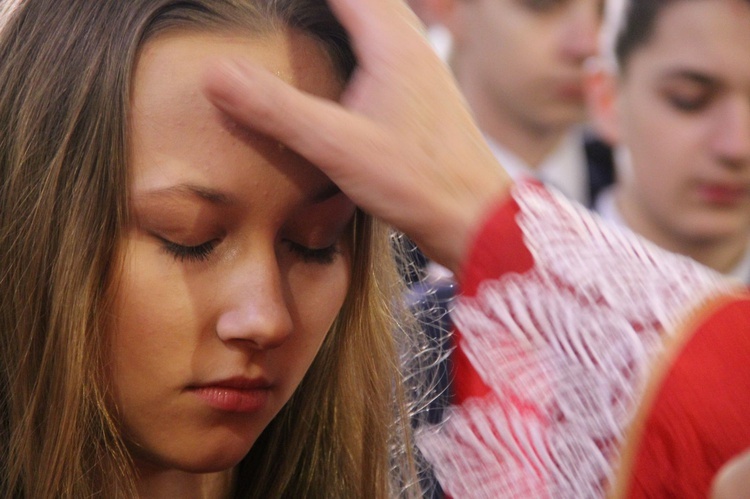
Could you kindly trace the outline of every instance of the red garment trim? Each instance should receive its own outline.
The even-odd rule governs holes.
[[[469,258],[463,272],[460,287],[463,296],[471,297],[475,296],[480,283],[487,279],[497,278],[508,272],[525,272],[533,267],[533,257],[526,247],[522,231],[516,221],[516,217],[520,209],[515,201],[510,197],[493,210],[482,227],[469,254]],[[482,396],[488,393],[489,389],[481,379],[461,349],[461,338],[460,331],[455,331],[456,349],[452,357],[454,381],[454,403],[459,404],[464,400],[473,396]]]
[[[671,497],[688,498],[705,498],[716,473],[723,464],[750,446],[750,425],[747,418],[750,413],[750,298],[735,301],[720,309],[701,325],[688,341],[670,368],[656,395],[652,408],[645,420],[645,427],[635,455],[628,497],[637,498]]]

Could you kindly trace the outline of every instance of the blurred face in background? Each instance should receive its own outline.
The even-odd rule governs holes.
[[[750,224],[750,50],[750,3],[744,0],[697,0],[674,2],[660,12],[650,39],[635,49],[620,69],[620,74],[603,73],[594,77],[592,107],[595,120],[603,134],[626,148],[630,161],[619,170],[617,202],[625,220],[632,228],[665,247],[674,249],[676,244],[699,244],[722,238],[735,238],[746,241]]]
[[[483,128],[493,128],[491,121],[496,119],[502,128],[524,128],[532,132],[564,129],[584,119],[585,111],[583,87],[585,61],[597,53],[598,33],[602,16],[602,0],[431,0],[443,5],[441,21],[453,34],[453,53],[451,62],[461,85]]]

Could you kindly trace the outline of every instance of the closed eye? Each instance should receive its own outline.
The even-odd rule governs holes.
[[[285,238],[284,242],[290,251],[300,257],[303,262],[325,265],[329,265],[333,263],[338,255],[342,253],[338,243],[322,248],[310,248]]]
[[[677,110],[687,113],[694,113],[706,108],[710,102],[712,97],[712,92],[707,90],[695,91],[694,90],[689,92],[680,92],[676,91],[669,94],[667,96],[669,103]]]
[[[213,239],[201,244],[192,246],[182,245],[158,236],[161,241],[163,250],[172,256],[178,261],[183,262],[193,261],[198,262],[206,261],[215,248],[219,241],[218,239]]]

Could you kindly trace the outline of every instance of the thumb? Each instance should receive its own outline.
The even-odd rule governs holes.
[[[711,499],[750,499],[750,451],[748,451],[731,460],[720,469],[716,476],[712,485],[711,495]]]

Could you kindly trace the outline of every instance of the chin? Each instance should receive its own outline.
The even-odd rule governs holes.
[[[219,472],[229,470],[237,466],[249,451],[249,448],[243,453],[228,452],[209,455],[195,456],[188,460],[177,464],[177,468],[186,472],[199,474]]]
[[[230,435],[226,438],[216,439],[210,442],[198,442],[191,454],[189,451],[183,454],[186,458],[183,462],[185,471],[189,471],[197,473],[205,473],[222,471],[235,467],[249,452],[256,439],[249,440],[246,436]]]
[[[252,447],[255,439],[250,440],[244,435],[231,434],[220,438],[212,438],[208,436],[195,439],[191,442],[176,442],[168,448],[154,449],[150,452],[145,452],[142,448],[132,454],[137,468],[147,469],[153,472],[172,470],[197,474],[221,472],[235,467],[245,457]]]
[[[747,233],[748,225],[744,217],[733,217],[706,217],[702,219],[695,220],[685,227],[685,231],[696,243],[709,244],[714,244],[719,241],[736,239],[738,235]]]
[[[566,129],[583,122],[586,116],[583,106],[567,103],[558,103],[558,105],[551,107],[546,114],[543,121],[548,127],[552,127],[558,129]]]

